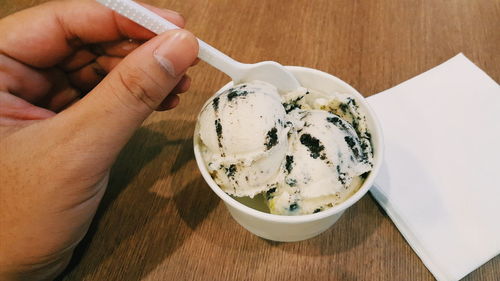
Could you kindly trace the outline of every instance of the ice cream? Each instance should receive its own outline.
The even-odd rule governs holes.
[[[371,137],[367,129],[365,117],[356,103],[355,99],[346,94],[334,93],[323,93],[302,88],[292,92],[280,95],[275,87],[262,81],[254,81],[237,85],[218,94],[205,105],[199,116],[199,133],[202,156],[213,179],[226,193],[235,196],[254,196],[263,192],[271,213],[286,215],[310,214],[327,209],[345,200],[357,190],[372,167],[372,158]]]
[[[200,137],[203,143],[202,152],[211,175],[217,183],[226,193],[236,196],[253,196],[269,189],[268,184],[276,178],[280,171],[280,167],[288,148],[288,141],[287,134],[289,130],[285,123],[286,114],[281,102],[281,98],[276,89],[272,85],[260,81],[252,83],[239,85],[220,94],[216,97],[203,109],[199,119],[200,131]]]

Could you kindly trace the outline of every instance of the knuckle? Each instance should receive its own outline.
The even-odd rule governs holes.
[[[129,71],[126,73],[121,72],[123,71],[118,71],[118,76],[120,83],[123,87],[125,92],[139,102],[144,104],[154,111],[155,105],[156,104],[155,99],[152,98],[148,90],[144,85],[146,81],[144,77],[135,71]]]

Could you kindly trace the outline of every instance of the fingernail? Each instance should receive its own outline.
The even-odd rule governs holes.
[[[181,13],[178,12],[173,10],[163,8],[161,9],[167,13],[169,13],[173,15],[181,16]]]
[[[176,11],[165,9],[162,10],[167,14],[168,14],[168,19],[172,21],[178,26],[182,28],[183,26],[184,28],[185,20],[181,13],[180,13]]]
[[[181,30],[176,31],[176,33],[170,36],[164,40],[161,44],[154,52],[154,57],[158,62],[166,71],[169,75],[173,77],[177,77],[185,72],[192,62],[191,56],[186,55],[190,50],[186,48],[191,48],[187,41],[195,40],[193,36],[189,32]]]

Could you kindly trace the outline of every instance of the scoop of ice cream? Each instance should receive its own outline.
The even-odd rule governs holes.
[[[283,97],[285,108],[288,108],[287,113],[291,115],[297,114],[303,111],[314,110],[320,110],[329,112],[338,116],[344,124],[346,121],[356,133],[361,147],[362,152],[367,158],[366,162],[373,163],[373,154],[371,142],[371,135],[368,129],[367,124],[366,116],[360,108],[356,101],[350,94],[334,92],[327,93],[311,90],[308,91],[304,94],[299,88],[299,90],[288,93]]]
[[[296,132],[291,138],[291,146],[283,166],[284,180],[268,191],[266,195],[271,213],[288,215],[309,214],[326,209],[343,201],[356,191],[361,181],[359,176],[371,170],[371,164],[363,150],[357,133],[351,125],[336,115],[326,111],[316,110],[300,111],[303,127],[297,128]]]
[[[213,179],[228,194],[239,197],[263,193],[271,213],[287,215],[309,214],[327,209],[345,200],[357,190],[372,167],[372,159],[371,137],[366,124],[366,119],[353,97],[339,93],[323,93],[302,88],[280,95],[275,87],[265,82],[254,81],[235,86],[217,95],[203,108],[199,118],[199,134],[201,141],[201,152]]]
[[[276,177],[287,150],[288,144],[287,134],[288,130],[285,111],[282,105],[280,96],[276,88],[270,84],[258,81],[238,85],[219,94],[203,108],[199,118],[200,137],[206,149],[202,149],[210,173],[219,186],[227,193],[237,196],[252,196],[268,189],[268,185]]]

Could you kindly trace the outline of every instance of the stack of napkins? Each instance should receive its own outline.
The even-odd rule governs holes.
[[[381,122],[385,143],[384,164],[371,192],[393,221],[410,245],[437,280],[458,280],[500,253],[500,86],[464,56],[460,54],[448,61],[395,87],[367,99]]]

